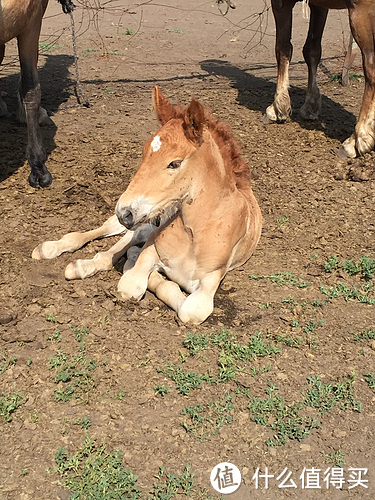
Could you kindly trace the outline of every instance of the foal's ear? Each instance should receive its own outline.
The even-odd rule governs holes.
[[[185,112],[184,117],[184,126],[186,137],[196,143],[200,146],[203,141],[203,132],[205,123],[204,108],[197,100],[193,99],[188,107]]]
[[[153,100],[154,106],[159,122],[163,125],[176,116],[176,110],[172,104],[165,97],[160,90],[158,86],[155,86],[153,90]]]

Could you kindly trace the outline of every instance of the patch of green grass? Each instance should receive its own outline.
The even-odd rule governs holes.
[[[79,418],[75,421],[75,425],[79,425],[82,429],[89,429],[90,426],[91,428],[91,423],[87,416],[85,416],[81,419]]]
[[[53,343],[57,343],[61,342],[61,334],[60,336],[61,331],[58,329],[56,329],[54,334],[51,334],[53,335],[47,337],[46,340],[51,342]]]
[[[55,401],[60,402],[65,402],[74,399],[79,399],[84,400],[84,394],[86,394],[95,386],[95,382],[90,373],[96,368],[96,364],[94,360],[86,358],[84,350],[75,356],[69,356],[59,350],[56,355],[50,358],[50,363],[49,370],[55,370],[54,382],[63,384],[63,389],[55,389]]]
[[[86,438],[80,449],[70,456],[63,447],[59,447],[55,455],[56,467],[55,472],[58,473],[63,480],[64,487],[68,489],[72,494],[69,499],[85,500],[120,500],[127,499],[136,500],[141,498],[140,489],[136,484],[137,478],[134,474],[123,466],[122,459],[123,454],[120,450],[116,450],[112,455],[107,451],[104,442],[99,445],[87,435]]]
[[[285,216],[285,217],[278,218],[276,221],[276,224],[283,226],[287,224],[290,218],[289,216]]]
[[[288,347],[297,348],[299,348],[303,341],[304,340],[300,337],[294,337],[289,335],[283,334],[277,336],[276,341],[285,345]],[[290,325],[293,326],[298,327],[300,326],[298,322],[297,321],[298,325]]]
[[[50,322],[55,323],[56,321],[56,320],[53,314],[49,314],[46,316],[46,320]]]
[[[375,391],[375,375],[372,373],[370,372],[365,375],[364,376],[365,381],[367,382],[371,390]]]
[[[104,90],[105,93],[108,94],[113,94],[116,92],[114,91],[108,87],[107,86]]]
[[[236,381],[237,374],[247,368],[242,364],[256,357],[267,357],[281,352],[281,347],[266,343],[263,339],[263,333],[258,331],[256,335],[251,335],[250,341],[246,344],[239,344],[236,340],[236,336],[228,331],[224,329],[218,333],[203,334],[197,335],[188,333],[183,343],[184,347],[188,349],[190,356],[194,356],[202,350],[210,350],[218,352],[217,364],[220,370],[216,374],[210,373],[197,374],[191,371],[184,372],[180,364],[175,367],[172,363],[164,369],[158,367],[157,372],[162,373],[176,383],[178,391],[184,395],[189,395],[191,390],[199,388],[202,382],[209,384],[213,384],[224,383],[231,380]],[[268,370],[264,369],[255,374]]]
[[[10,394],[6,392],[0,393],[0,418],[2,418],[4,422],[11,422],[12,418],[11,414],[23,404],[27,401],[28,397],[23,395],[20,391],[13,394]]]
[[[356,300],[360,303],[363,303],[371,305],[375,304],[375,298],[369,296],[374,293],[375,289],[374,285],[369,283],[363,284],[359,289],[354,285],[348,286],[342,282],[335,286],[332,286],[328,289],[323,285],[320,286],[320,291],[322,294],[327,296],[330,301],[333,301],[334,299],[342,297],[347,302]]]
[[[77,342],[81,342],[85,340],[89,332],[89,329],[86,327],[81,328],[73,327],[72,329],[76,340]]]
[[[349,72],[349,80],[352,81],[358,82],[360,79],[364,78],[364,75],[357,73],[353,72]],[[342,74],[340,73],[335,73],[331,75],[330,74],[330,79],[333,81],[337,82],[342,83]]]
[[[0,374],[3,374],[10,366],[14,366],[15,365],[17,361],[17,357],[15,355],[11,358],[7,358],[5,355],[1,355],[0,357],[1,357],[3,361],[0,364]]]
[[[113,397],[113,399],[117,400],[121,400],[120,401],[126,397],[126,392],[124,390],[120,391],[117,395],[116,393]]]
[[[208,374],[198,374],[189,370],[184,372],[181,365],[174,366],[173,364],[169,364],[165,369],[157,368],[157,372],[164,374],[164,376],[170,379],[176,383],[177,389],[179,393],[186,396],[189,395],[190,391],[194,389],[198,389],[203,381],[209,384],[213,383],[216,379]]]
[[[169,393],[169,389],[163,384],[162,385],[158,385],[155,387],[154,388],[155,395],[161,394],[159,395],[164,396]]]
[[[323,415],[331,411],[336,404],[340,404],[340,408],[344,411],[351,408],[353,411],[362,412],[361,401],[355,401],[354,396],[353,386],[356,376],[353,374],[345,380],[341,382],[323,384],[319,376],[308,377],[308,383],[310,387],[306,392],[301,392],[305,399],[304,405],[316,408],[319,414]]]
[[[331,255],[328,260],[324,264],[324,268],[326,272],[331,273],[339,269],[344,271],[350,275],[356,275],[360,274],[362,278],[366,280],[370,280],[374,277],[375,271],[375,259],[371,260],[367,255],[361,257],[357,263],[352,259],[345,261],[340,261],[337,255]]]
[[[358,341],[369,340],[375,340],[375,329],[371,328],[367,330],[365,328],[361,333],[357,334],[354,333],[355,336],[353,340],[356,342]]]
[[[52,43],[44,42],[39,42],[39,50],[45,52],[51,52],[55,50],[55,49],[63,46],[64,45],[60,43],[50,42]]]
[[[332,464],[336,467],[342,468],[345,464],[344,453],[342,450],[338,450],[337,452],[333,452],[329,455],[322,451],[323,452],[321,452],[324,458],[326,463],[330,463]]]
[[[304,415],[301,410],[304,406],[303,402],[295,403],[291,405],[287,405],[283,397],[279,396],[277,392],[279,388],[272,384],[266,389],[267,398],[262,399],[254,396],[250,401],[247,407],[252,415],[250,419],[259,424],[266,426],[274,431],[274,436],[266,442],[267,446],[281,446],[285,444],[288,439],[296,439],[299,441],[308,436],[312,429],[321,427],[320,421],[314,417]]]
[[[130,28],[126,28],[125,32],[123,33],[126,35],[134,35],[135,31],[134,30]]]
[[[194,406],[186,406],[180,413],[187,416],[189,420],[183,420],[182,425],[187,432],[192,436],[198,438],[199,441],[203,442],[213,435],[217,434],[223,425],[229,424],[234,420],[230,412],[235,408],[232,402],[233,394],[227,393],[221,401],[216,401],[202,405],[201,403]]]
[[[258,276],[251,274],[249,275],[250,279],[259,280],[264,279],[268,279],[272,283],[279,287],[284,286],[294,286],[302,289],[307,287],[311,282],[304,282],[302,278],[297,279],[292,272],[283,271],[278,273],[273,273],[269,275],[264,275]]]

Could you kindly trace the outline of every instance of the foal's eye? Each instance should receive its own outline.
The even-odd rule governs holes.
[[[176,169],[180,167],[182,163],[182,160],[175,160],[173,161],[169,164],[167,168],[172,169]]]

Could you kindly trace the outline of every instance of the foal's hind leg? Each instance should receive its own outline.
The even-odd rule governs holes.
[[[120,234],[126,230],[126,229],[118,220],[116,215],[112,215],[103,225],[96,229],[86,232],[76,232],[68,233],[59,240],[55,241],[48,241],[44,242],[34,249],[31,257],[38,260],[45,259],[52,259],[65,252],[73,252],[92,240]]]
[[[276,44],[275,48],[277,63],[277,86],[274,101],[267,109],[262,119],[263,123],[278,122],[283,122],[290,116],[292,109],[288,88],[289,84],[289,78],[288,71],[293,49],[291,42],[292,16],[292,10],[296,0],[292,0],[281,2],[276,0],[272,0],[272,7],[276,25]]]
[[[321,109],[321,97],[317,82],[317,70],[321,57],[321,40],[328,13],[328,9],[317,7],[313,5],[310,5],[310,19],[308,35],[303,50],[303,55],[308,67],[308,86],[304,105],[301,108],[300,112],[302,117],[309,120],[317,120]]]
[[[145,224],[134,231],[129,231],[113,246],[107,251],[97,253],[93,259],[80,259],[68,265],[65,270],[65,278],[69,280],[76,279],[83,279],[93,275],[100,271],[110,270],[112,267],[130,247],[141,244],[143,245],[156,226],[149,224]],[[134,263],[138,256],[138,252],[134,258]]]

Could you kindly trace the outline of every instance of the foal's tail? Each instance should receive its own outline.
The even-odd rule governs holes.
[[[58,2],[62,5],[62,9],[65,14],[70,13],[74,10],[75,6],[72,2],[71,0],[58,0]]]

